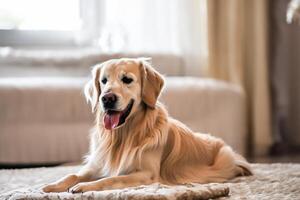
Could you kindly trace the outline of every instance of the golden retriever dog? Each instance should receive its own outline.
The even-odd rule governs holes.
[[[164,84],[164,79],[151,65],[146,58],[124,58],[107,61],[94,67],[92,71],[92,78],[85,87],[85,96],[92,106],[92,110],[96,112],[96,125],[91,134],[90,150],[85,164],[78,173],[69,175],[43,188],[43,192],[58,192],[69,191],[73,193],[123,188],[158,182],[171,185],[173,184],[223,182],[240,175],[252,175],[250,166],[244,158],[236,153],[220,139],[207,134],[195,133],[182,123],[170,117],[162,104],[157,101]]]

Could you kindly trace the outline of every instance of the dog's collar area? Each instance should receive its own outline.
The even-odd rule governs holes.
[[[103,120],[105,128],[109,130],[111,130],[119,127],[123,124],[124,124],[132,109],[134,102],[134,100],[132,99],[124,110],[120,111],[116,110],[108,110],[105,112]]]

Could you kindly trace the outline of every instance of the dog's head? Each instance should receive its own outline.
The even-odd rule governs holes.
[[[156,71],[153,68],[146,58],[141,58],[133,59],[127,58],[110,60],[95,66],[92,71],[92,80],[89,81],[85,87],[85,94],[87,101],[91,103],[92,111],[99,110],[103,118],[104,127],[109,130],[118,128],[125,124],[127,120],[138,110],[140,106],[146,106],[151,109],[154,109],[159,95],[164,84],[164,81],[161,75]]]

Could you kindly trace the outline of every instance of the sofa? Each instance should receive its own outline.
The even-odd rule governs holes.
[[[94,124],[94,118],[90,106],[86,103],[83,93],[83,86],[88,81],[92,65],[112,58],[125,57],[136,57],[141,55],[107,54],[100,53],[99,49],[61,50],[36,50],[5,48],[0,48],[0,165],[55,164],[81,161],[83,156],[88,152],[89,131]],[[179,56],[164,54],[148,54],[143,56],[153,58],[153,64],[156,69],[166,76],[166,85],[159,99],[167,106],[170,115],[182,121],[195,131],[209,133],[222,138],[240,153],[245,154],[247,133],[246,126],[245,96],[241,88],[227,83],[210,79],[185,76],[184,62]]]
[[[83,95],[83,87],[88,78],[86,77],[2,77],[0,80],[0,164],[40,164],[63,163],[67,162],[80,161],[84,155],[88,152],[89,132],[94,123],[94,117],[89,106],[87,104]],[[160,99],[167,107],[170,115],[180,120],[185,123],[192,129],[200,132],[209,133],[222,138],[228,143],[237,151],[243,154],[245,153],[246,138],[245,119],[245,98],[242,90],[238,87],[222,82],[210,79],[187,77],[166,77],[166,85]]]

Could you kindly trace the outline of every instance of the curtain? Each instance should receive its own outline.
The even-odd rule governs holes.
[[[82,33],[83,38],[92,39],[92,43],[106,53],[132,53],[145,54],[149,53],[154,54],[169,54],[176,55],[182,58],[185,66],[182,75],[200,75],[201,71],[201,66],[205,65],[207,60],[207,38],[206,25],[206,0],[187,1],[177,0],[125,0],[92,0],[88,1],[81,1],[81,11],[84,21],[85,27]]]
[[[204,70],[208,76],[227,81],[239,85],[244,88],[247,98],[248,109],[249,147],[249,152],[258,155],[262,155],[266,154],[272,142],[270,115],[270,99],[268,69],[268,30],[267,19],[268,15],[267,4],[267,0],[254,0],[250,1],[244,0],[228,0],[224,1],[216,0],[207,0],[208,20],[208,43],[209,55],[208,67]]]

